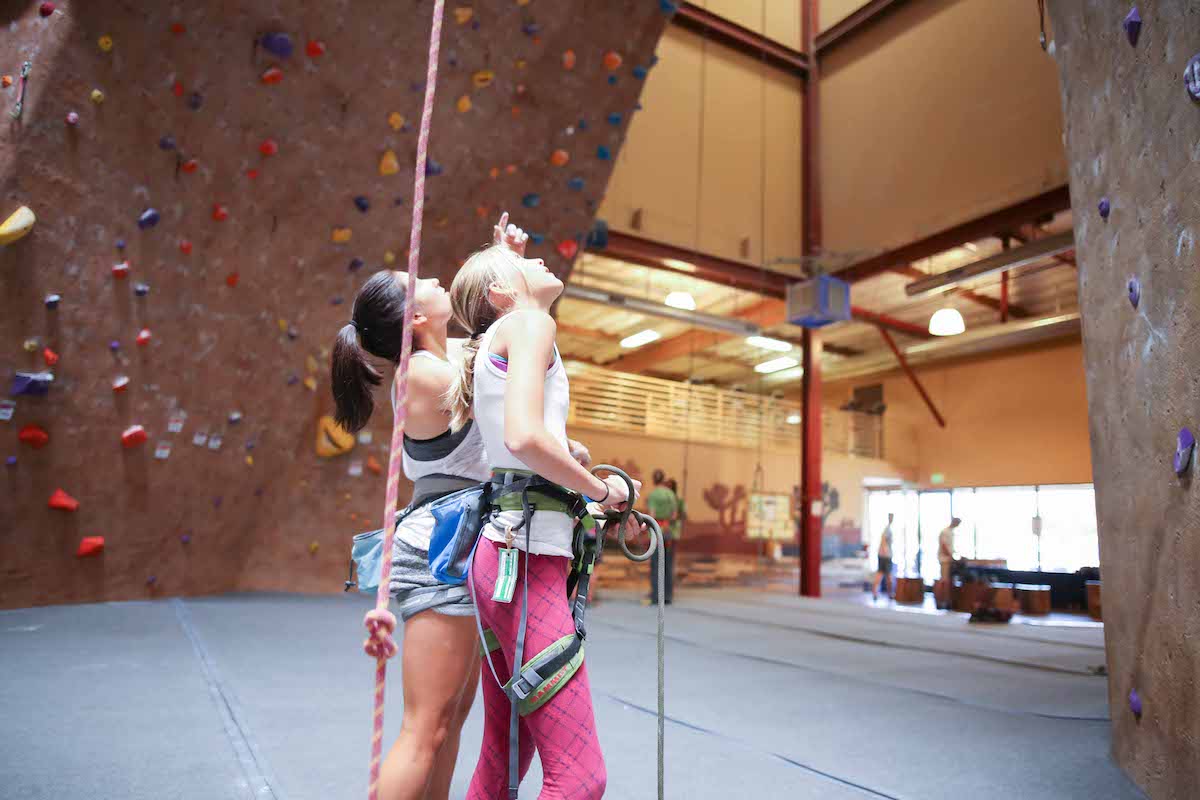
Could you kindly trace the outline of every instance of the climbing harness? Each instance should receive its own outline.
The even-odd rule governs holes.
[[[514,675],[508,682],[501,681],[491,656],[501,645],[493,631],[483,628],[472,583],[471,590],[482,651],[494,679],[510,699],[508,798],[518,798],[519,776],[519,719],[545,705],[563,688],[583,663],[586,634],[585,618],[591,578],[602,550],[605,536],[616,524],[616,538],[623,553],[633,561],[646,562],[663,544],[663,534],[656,520],[629,508],[622,511],[610,510],[603,515],[604,529],[597,530],[597,520],[586,512],[586,499],[535,474],[514,470],[497,470],[484,493],[490,497],[487,504],[490,516],[503,511],[522,511],[522,521],[506,530],[506,552],[514,552],[513,558],[502,558],[494,598],[502,592],[511,600],[517,581],[513,533],[524,534],[526,559],[521,581],[522,603],[513,659]],[[530,534],[535,511],[561,512],[578,518],[573,537],[573,562],[567,582],[567,599],[574,593],[572,616],[575,629],[526,661],[524,651],[528,617],[528,575]],[[664,587],[665,559],[656,559],[659,573],[657,605],[658,609],[657,655],[658,665],[658,799],[664,799],[665,670],[664,647]],[[648,528],[651,542],[643,553],[630,552],[625,540],[626,523],[631,517]],[[634,484],[626,473],[610,465],[597,465],[591,472],[611,472],[627,483],[630,498],[634,496]],[[593,542],[587,535],[588,527],[597,532]]]
[[[376,661],[373,721],[368,792],[369,800],[378,800],[383,728],[387,660],[397,652],[392,636],[397,621],[388,608],[390,598],[389,583],[392,561],[391,557],[381,557],[375,608],[368,613],[364,621],[370,635],[363,649]],[[418,139],[414,177],[413,211],[409,253],[407,298],[415,297],[418,277],[428,148],[437,78],[444,0],[434,0],[423,107]],[[394,417],[386,486],[385,510],[383,516],[383,553],[391,556],[402,461],[404,427],[406,420],[409,363],[412,352],[412,325],[415,303],[409,301],[405,306],[397,386],[393,404]]]

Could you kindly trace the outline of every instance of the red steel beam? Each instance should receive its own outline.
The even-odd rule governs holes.
[[[822,445],[820,359],[821,346],[819,333],[807,328],[803,333],[802,418],[800,516],[800,595],[808,597],[821,597],[820,571],[822,552],[821,544],[823,523],[821,472]]]
[[[590,252],[653,268],[676,272],[714,283],[782,299],[786,296],[786,287],[791,279],[787,276],[738,262],[698,252],[690,249],[662,243],[625,233],[609,231],[607,247]]]
[[[879,332],[884,340],[896,357],[900,366],[914,386],[924,401],[940,427],[945,428],[947,424],[920,381],[888,332],[881,328]]]
[[[1062,186],[1039,195],[934,234],[917,241],[856,263],[836,273],[837,277],[852,282],[857,282],[898,266],[903,266],[969,242],[995,236],[1001,231],[1015,229],[1020,225],[1047,214],[1053,214],[1071,208],[1068,187]]]
[[[1004,271],[1001,276],[1000,318],[1001,322],[1007,322],[1011,308],[1009,302],[1009,285],[1010,271]]]
[[[855,320],[875,325],[882,331],[888,330],[922,339],[929,339],[933,337],[925,327],[913,324],[887,315],[874,312],[851,305],[851,315]]]
[[[762,60],[770,66],[787,72],[804,76],[809,72],[809,58],[805,53],[791,49],[762,35],[721,17],[690,2],[681,2],[671,19],[672,23],[730,48]]]
[[[843,19],[815,37],[815,53],[820,57],[837,44],[846,40],[851,36],[863,30],[881,19],[889,12],[894,10],[903,4],[903,0],[871,0]]]

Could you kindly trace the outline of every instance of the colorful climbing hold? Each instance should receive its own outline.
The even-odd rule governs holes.
[[[359,195],[353,198],[354,204],[359,211],[366,214],[370,208],[370,202],[367,197]]]
[[[18,462],[17,457],[11,455],[6,458],[6,465],[10,467],[16,466]]]
[[[659,5],[660,10],[662,13],[670,15],[676,13],[678,6],[673,0],[660,0]]]
[[[365,266],[365,261],[360,258],[356,257],[351,259],[348,265],[348,271],[354,272]]]
[[[66,114],[65,119],[66,124],[73,127],[79,124],[80,118],[78,113],[72,110]]]
[[[143,328],[136,337],[136,344],[140,346],[144,346],[148,345],[152,338],[152,332],[147,328]]]
[[[596,155],[598,159],[606,161],[611,159],[611,153],[608,147],[601,145],[597,147]]]
[[[614,74],[607,76],[607,82],[611,85],[616,85],[618,82],[618,76]]]
[[[48,501],[48,507],[55,510],[72,511],[77,511],[79,507],[79,502],[59,487],[53,492]]]
[[[101,536],[90,536],[82,538],[76,552],[76,556],[80,558],[96,556],[103,552],[105,544],[105,539]]]
[[[288,34],[280,32],[270,32],[262,36],[259,41],[262,47],[270,53],[281,59],[285,59],[290,58],[294,50],[294,46],[291,38]]]
[[[147,208],[140,216],[138,220],[138,228],[145,229],[156,226],[160,220],[160,214],[155,208]]]
[[[172,90],[173,94],[177,97],[183,97],[185,90],[183,84],[179,81],[175,81],[172,86]]]
[[[111,52],[114,46],[114,41],[110,35],[101,35],[98,40],[98,46],[101,51],[105,53]]]
[[[434,177],[442,175],[444,171],[444,167],[430,157],[428,157],[426,163],[425,173],[427,177]]]
[[[237,286],[239,279],[239,273],[235,271],[227,274],[225,278],[225,283],[228,287],[233,288]]]
[[[347,227],[334,227],[331,233],[331,241],[338,244],[344,244],[349,242],[352,237],[352,230]]]
[[[37,337],[26,338],[23,344],[23,349],[29,353],[33,353],[37,351],[40,343]]]
[[[1134,5],[1123,20],[1122,26],[1130,43],[1130,45],[1136,47],[1139,38],[1142,22],[1139,11],[1136,5]]]
[[[126,376],[122,375],[115,378],[114,379],[111,384],[113,393],[120,393],[125,391],[129,385],[130,379]]]
[[[367,456],[366,467],[374,474],[382,474],[382,467],[372,454]]]
[[[135,447],[143,443],[147,440],[147,434],[143,426],[135,424],[127,428],[121,435],[121,444],[127,449]]]
[[[495,73],[489,69],[482,69],[474,73],[472,77],[472,81],[475,88],[480,89],[485,88],[491,85],[495,78]]]
[[[1200,52],[1190,58],[1186,66],[1184,73],[1185,85],[1190,96],[1193,100],[1200,101]]]
[[[269,157],[276,155],[278,153],[279,147],[275,140],[269,138],[262,141],[259,146],[259,151],[262,156]]]
[[[179,537],[182,544],[186,544],[190,543],[191,539],[190,534],[183,534]]]
[[[461,113],[465,113],[470,111],[472,107],[472,101],[468,95],[464,95],[459,97],[456,103],[456,109]]]
[[[1143,713],[1143,704],[1137,689],[1131,689],[1129,693],[1128,700],[1129,707],[1134,716],[1140,719]]]
[[[313,40],[309,39],[306,45],[306,54],[311,58],[315,59],[324,55],[326,51],[326,46],[324,42],[320,40]]]
[[[115,353],[119,351],[121,346],[119,340],[110,340],[109,347],[111,352]]]
[[[186,255],[190,255],[193,250],[193,245],[191,241],[186,239],[179,240],[179,250]]]
[[[153,586],[156,584],[157,580],[156,576],[151,575],[146,578],[146,586]]]
[[[1097,207],[1099,214],[1102,219],[1106,219],[1110,216],[1111,206],[1110,201],[1105,197],[1100,200]]]
[[[569,260],[573,260],[577,254],[579,249],[578,241],[572,239],[567,239],[559,242],[556,248],[558,253],[565,259]]]
[[[163,135],[159,141],[159,148],[165,151],[174,151],[177,147],[177,143],[173,136],[169,135]]]
[[[0,87],[5,89],[10,88],[13,84],[13,79],[11,75],[7,74],[0,76]]]
[[[270,85],[279,84],[283,79],[283,73],[281,69],[273,66],[264,71],[261,76],[260,79],[263,84]]]
[[[396,263],[396,256],[394,252],[389,250],[384,252],[384,263],[390,265]]]
[[[522,198],[522,204],[527,208],[537,208],[540,204],[540,196],[535,193],[527,193]]]
[[[550,160],[551,164],[557,167],[561,167],[566,165],[570,159],[569,153],[564,149],[556,149],[551,155]]]
[[[36,425],[30,424],[22,428],[18,435],[18,440],[37,450],[45,446],[49,441],[49,434],[43,429]]]
[[[58,354],[48,347],[43,348],[42,355],[46,365],[52,367],[56,365],[60,358]]]
[[[623,60],[621,55],[615,51],[607,51],[603,57],[603,66],[610,72],[619,69],[622,64]]]
[[[44,298],[44,303],[47,309],[53,310],[57,309],[61,301],[61,296],[57,294],[49,294]]]
[[[186,31],[186,27],[182,23],[176,22],[170,25],[169,29],[172,34],[177,35],[183,35]]]
[[[582,191],[585,185],[584,178],[576,176],[571,178],[568,182],[568,188],[573,191]]]
[[[212,209],[212,217],[214,221],[225,221],[228,217],[229,213],[227,208],[223,204],[215,203]]]
[[[454,9],[454,14],[457,24],[462,25],[470,23],[474,16],[474,10],[470,7],[458,7]]]
[[[0,224],[0,245],[7,245],[16,242],[31,232],[36,222],[36,217],[31,209],[26,206],[21,206]]]
[[[243,413],[237,410],[233,410],[235,411],[230,412],[227,418],[228,423],[232,425],[239,424],[243,418]]]
[[[389,113],[387,120],[390,127],[394,130],[398,131],[403,127],[405,120],[403,116],[398,112],[394,111]]]
[[[1177,438],[1177,446],[1174,455],[1173,463],[1174,469],[1177,475],[1183,475],[1187,470],[1191,462],[1192,455],[1195,445],[1195,439],[1193,433],[1185,427],[1180,429]]]
[[[116,279],[123,279],[127,277],[130,271],[130,265],[128,261],[124,261],[113,265],[111,272],[112,276]]]
[[[39,7],[39,14],[43,18],[51,16],[54,12],[56,7],[54,2],[43,2]]]
[[[619,126],[622,121],[622,115],[616,112],[612,112],[607,116],[607,120],[610,125]]]
[[[303,382],[306,388],[310,390],[315,392],[317,388],[317,382],[315,378],[311,376],[307,376]]]
[[[562,65],[565,70],[572,70],[576,67],[577,59],[576,55],[573,50],[569,49],[562,53]]]
[[[187,102],[187,106],[194,111],[199,110],[203,105],[204,99],[202,94],[198,91],[193,91],[188,95]]]
[[[246,177],[251,180],[255,180],[259,175],[259,170],[254,168],[250,168],[246,170]]]
[[[632,73],[633,76],[638,79],[641,80],[646,78],[649,70],[645,67],[639,65],[633,68]]]
[[[10,395],[15,396],[42,396],[46,395],[54,379],[53,374],[49,372],[31,373],[18,371],[14,373],[10,386]]]
[[[400,167],[398,158],[394,151],[389,149],[385,151],[380,160],[378,169],[380,176],[390,176],[398,173]]]
[[[1131,277],[1128,282],[1127,286],[1128,298],[1134,309],[1138,308],[1140,301],[1141,288],[1139,279],[1135,277]]]
[[[184,161],[180,164],[180,168],[184,173],[191,174],[197,171],[199,165],[196,159],[192,158]]]
[[[355,435],[339,426],[331,415],[324,415],[318,421],[315,449],[316,455],[323,458],[330,458],[350,452],[355,446]]]
[[[319,542],[315,541],[311,541],[308,547],[310,555],[315,556],[319,549]]]

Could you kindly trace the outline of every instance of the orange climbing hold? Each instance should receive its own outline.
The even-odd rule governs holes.
[[[375,458],[374,456],[368,456],[366,466],[373,474],[382,474],[382,468],[379,462]]]
[[[73,512],[78,510],[79,506],[79,502],[60,488],[55,490],[49,499],[48,504],[48,508]]]
[[[279,84],[283,79],[283,72],[277,67],[271,67],[261,74],[261,83],[269,85]]]
[[[570,157],[568,152],[563,149],[557,149],[552,154],[550,160],[552,164],[557,167],[565,166],[569,161]]]
[[[133,425],[126,429],[122,434],[121,439],[122,445],[126,448],[132,448],[144,443],[147,439],[147,434],[143,426],[139,425]]]
[[[76,553],[77,557],[81,558],[99,555],[103,550],[105,545],[105,541],[104,537],[98,536],[85,537],[81,540]]]
[[[57,364],[59,360],[59,355],[48,347],[43,349],[43,357],[47,366],[53,366]]]
[[[180,165],[180,169],[185,173],[191,174],[197,171],[199,165],[197,159],[190,159],[183,161]]]
[[[610,71],[615,71],[621,67],[623,60],[620,54],[614,51],[607,51],[603,58],[603,63],[605,68]]]
[[[49,441],[49,434],[43,429],[36,425],[30,424],[21,429],[18,435],[19,440],[29,445],[35,449],[40,449],[46,445]]]
[[[572,70],[576,67],[577,58],[575,52],[569,49],[562,54],[562,64],[565,70]]]

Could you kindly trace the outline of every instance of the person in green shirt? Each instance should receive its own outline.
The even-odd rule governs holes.
[[[666,481],[666,485],[676,497],[677,503],[677,510],[676,515],[671,524],[670,537],[673,543],[672,547],[678,547],[678,543],[682,536],[683,525],[687,518],[685,503],[684,498],[679,494],[678,485],[675,479],[671,478]],[[674,561],[673,555],[670,562]]]
[[[650,603],[656,603],[658,596],[658,558],[666,553],[665,571],[664,602],[670,604],[673,599],[673,573],[674,551],[672,546],[674,537],[672,527],[680,510],[676,494],[667,485],[665,473],[659,468],[653,474],[654,489],[648,494],[646,500],[649,513],[658,523],[664,535],[663,548],[655,551],[650,563]]]

